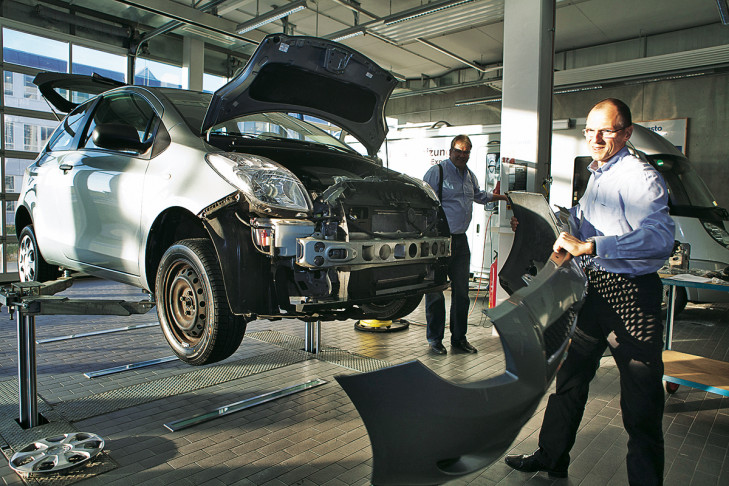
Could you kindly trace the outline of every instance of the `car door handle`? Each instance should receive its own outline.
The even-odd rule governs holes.
[[[69,164],[61,164],[60,166],[59,164],[59,169],[63,171],[65,175],[68,171],[69,171],[73,169],[73,166]]]

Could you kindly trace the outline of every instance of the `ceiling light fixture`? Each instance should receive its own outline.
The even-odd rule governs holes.
[[[357,28],[355,29],[348,29],[344,31],[341,31],[329,39],[333,41],[338,42],[365,34],[364,28]]]
[[[435,13],[453,7],[474,1],[475,0],[449,0],[431,4],[430,4],[424,9],[420,7],[407,11],[401,16],[386,21],[386,25],[392,25]]]
[[[258,16],[246,22],[239,24],[236,28],[236,32],[239,34],[243,34],[256,29],[262,26],[275,21],[299,11],[307,8],[306,0],[298,0],[275,9],[263,15]]]

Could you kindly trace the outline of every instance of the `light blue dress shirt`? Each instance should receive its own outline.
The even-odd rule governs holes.
[[[440,179],[439,165],[443,166],[443,188],[441,204],[443,208],[452,234],[461,234],[465,233],[472,219],[473,202],[484,204],[491,201],[493,194],[480,189],[477,179],[471,170],[467,168],[462,174],[449,158],[439,164],[433,166],[428,170],[423,178],[434,190],[438,194]]]
[[[595,242],[596,256],[588,259],[587,265],[610,272],[636,276],[654,272],[661,268],[672,252],[674,241],[674,223],[669,214],[667,189],[662,176],[649,164],[630,154],[627,148],[623,148],[600,168],[594,160],[587,169],[592,173],[585,192],[578,205],[570,209],[576,227],[576,237],[584,241],[593,236]]]

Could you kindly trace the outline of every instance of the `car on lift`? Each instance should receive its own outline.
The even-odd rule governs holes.
[[[393,319],[409,314],[420,302],[424,293],[446,288],[445,264],[451,248],[448,229],[435,192],[423,181],[386,169],[374,155],[386,136],[384,106],[397,80],[366,57],[341,44],[312,37],[273,35],[265,37],[240,74],[213,94],[170,88],[121,85],[103,77],[40,72],[35,81],[45,98],[60,111],[68,113],[25,174],[16,212],[20,281],[55,279],[63,268],[137,286],[154,296],[160,325],[170,346],[181,360],[196,366],[230,357],[240,345],[248,322],[257,318],[299,318],[304,320]],[[344,142],[347,133],[369,152],[363,156]],[[78,93],[88,93],[76,103]]]

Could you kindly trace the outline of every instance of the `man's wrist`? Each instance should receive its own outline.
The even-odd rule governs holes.
[[[596,256],[596,244],[595,239],[592,237],[586,240],[587,242],[590,246],[587,254],[591,256]]]

